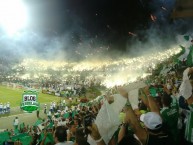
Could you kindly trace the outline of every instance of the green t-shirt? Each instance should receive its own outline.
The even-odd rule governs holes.
[[[168,132],[170,136],[174,139],[175,142],[177,142],[178,138],[178,132],[179,134],[178,125],[179,111],[179,107],[177,103],[173,103],[175,104],[172,104],[170,108],[168,107],[163,107],[163,108],[160,112],[162,119],[163,119],[163,123],[165,128]]]
[[[185,134],[185,139],[189,142],[193,143],[193,104],[191,104],[190,106],[189,104],[190,111],[188,113],[186,125]]]

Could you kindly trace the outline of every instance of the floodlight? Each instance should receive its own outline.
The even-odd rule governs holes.
[[[0,0],[0,27],[7,33],[11,35],[17,32],[23,28],[27,25],[28,18],[26,5],[25,5],[23,0]]]

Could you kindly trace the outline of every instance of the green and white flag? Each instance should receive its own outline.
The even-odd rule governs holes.
[[[186,61],[188,56],[190,52],[190,49],[186,48],[182,46],[179,46],[182,48],[181,55],[177,58],[181,61]]]
[[[190,36],[186,35],[185,34],[184,39],[187,41],[184,41],[188,44],[186,46],[188,47],[180,46],[182,49],[182,50],[178,56],[179,56],[178,59],[178,60],[182,61],[186,61],[186,65],[190,67],[193,66],[193,49],[192,38]]]
[[[187,66],[192,67],[193,65],[193,45],[189,47],[189,51],[190,50],[188,57],[187,55]]]

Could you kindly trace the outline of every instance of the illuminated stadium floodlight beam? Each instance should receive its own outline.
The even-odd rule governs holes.
[[[24,0],[0,0],[0,25],[1,29],[3,29],[6,33],[10,35],[14,34],[26,26],[27,24],[28,19],[26,6],[25,5],[23,1]]]

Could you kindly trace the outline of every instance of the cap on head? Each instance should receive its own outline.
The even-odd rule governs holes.
[[[160,129],[162,125],[162,120],[161,116],[154,112],[149,112],[145,114],[142,114],[140,117],[140,119],[148,129],[155,130]]]

